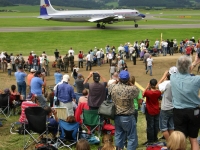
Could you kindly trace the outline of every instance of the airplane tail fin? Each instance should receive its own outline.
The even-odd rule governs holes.
[[[52,14],[57,12],[52,6],[49,0],[40,0],[40,15],[47,15]]]

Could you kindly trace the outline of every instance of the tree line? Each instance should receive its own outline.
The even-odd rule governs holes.
[[[132,8],[136,7],[136,8],[140,6],[145,7],[157,7],[176,8],[180,8],[189,7],[193,6],[193,3],[189,0],[147,0],[51,0],[51,2],[53,5],[62,6],[73,7],[77,7],[91,9],[99,9],[108,8],[110,7],[106,5],[106,3],[111,2],[118,2],[118,8]],[[4,0],[0,0],[0,6],[9,6],[18,4],[35,5],[39,5],[40,1],[41,0],[8,0],[10,1]],[[200,4],[200,0],[195,0],[197,4],[197,6],[199,2]]]

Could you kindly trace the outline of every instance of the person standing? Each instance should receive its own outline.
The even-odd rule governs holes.
[[[54,74],[55,81],[55,85],[59,83],[60,82],[61,82],[63,74],[62,76],[61,72],[59,68],[57,69],[56,70]]]
[[[72,101],[75,101],[74,89],[73,88],[68,82],[69,82],[69,78],[70,79],[68,74],[65,74],[63,77],[62,83],[57,85],[56,89],[55,90],[55,95],[60,102],[59,106],[62,107],[66,107],[68,111],[67,114],[67,116],[74,116],[74,113]]]
[[[33,58],[32,54],[31,52],[28,58],[29,69],[29,73],[30,71],[33,67],[33,62],[34,56]]]
[[[146,112],[145,112],[147,124],[147,142],[144,143],[144,145],[153,143],[157,141],[158,140],[157,136],[159,129],[159,115],[160,111],[159,106],[159,97],[161,96],[161,92],[156,88],[157,82],[157,80],[155,79],[151,79],[146,88],[144,92],[143,93],[143,97],[146,97]]]
[[[76,101],[78,104],[79,98],[81,95],[82,97],[82,93],[84,89],[84,83],[83,85],[84,80],[85,80],[83,75],[82,74],[78,74],[77,79],[76,78],[75,82],[77,93],[75,93],[76,97]]]
[[[55,57],[55,60],[57,60],[59,56],[59,51],[56,49],[54,53]]]
[[[63,57],[64,69],[65,73],[68,73],[69,62],[69,58],[67,53],[65,57]]]
[[[69,58],[70,69],[71,67],[71,72],[73,72],[74,62],[74,56],[71,52]]]
[[[79,64],[79,68],[82,67],[83,69],[83,57],[84,57],[82,52],[80,51],[79,50],[78,60]]]
[[[173,117],[175,128],[176,131],[180,131],[184,133],[186,137],[189,137],[190,145],[191,143],[191,148],[189,149],[195,150],[199,150],[199,145],[197,139],[199,131],[200,123],[200,99],[198,95],[199,95],[200,83],[200,76],[191,76],[190,74],[190,70],[192,65],[192,61],[190,57],[186,56],[180,56],[177,61],[176,66],[178,70],[178,73],[170,75],[170,79],[172,94],[172,102],[174,107],[173,112]]]
[[[74,57],[74,51],[71,46],[70,49],[68,51],[68,55],[70,55],[70,52]]]
[[[145,47],[144,51],[145,49],[144,54],[144,60],[143,60],[145,64],[145,70],[147,70],[147,57],[148,59],[150,55],[148,51],[148,49],[147,51]]]
[[[19,71],[15,72],[16,83],[17,82],[18,91],[22,96],[23,94],[23,99],[26,99],[26,86],[25,77],[27,76],[26,71],[25,73],[22,66],[20,66],[19,65],[18,70]]]
[[[174,51],[174,43],[172,38],[170,43],[169,41],[170,46],[169,44],[170,48],[170,55],[173,55]]]
[[[133,50],[132,55],[131,53],[133,64],[133,65],[137,65],[136,64],[137,53],[136,50]]]
[[[115,105],[116,109],[114,123],[115,121],[115,144],[118,150],[119,148],[120,150],[124,148],[124,139],[128,139],[127,150],[136,150],[138,143],[137,132],[136,127],[136,123],[134,115],[133,99],[137,97],[139,92],[138,88],[130,83],[129,80],[130,76],[128,71],[126,71],[122,70],[119,75],[119,82],[116,83],[118,84],[110,84],[108,87],[108,93],[110,93]]]
[[[99,107],[105,99],[106,95],[106,89],[105,89],[107,85],[106,79],[97,72],[90,72],[88,78],[85,79],[84,83],[83,83],[86,89],[89,89],[88,104],[90,109],[95,109],[95,110],[99,108]],[[95,82],[92,83],[87,83],[88,81],[91,77],[93,77],[93,81]],[[100,79],[104,80],[102,81],[104,82],[100,82]]]
[[[152,72],[153,60],[152,56],[150,55],[148,59],[147,57],[147,66],[146,75],[150,69],[150,76],[152,76]]]
[[[11,53],[10,56],[12,68],[12,71],[16,71],[15,68],[15,60],[14,62],[15,56],[14,58],[13,53]]]
[[[32,78],[33,78],[36,71],[36,70],[32,68],[30,71],[30,72],[27,76],[27,86],[29,90],[29,95],[31,92],[31,84],[30,86],[31,82]]]
[[[90,51],[89,51],[87,56],[86,57],[86,66],[87,64],[86,69],[87,72],[88,68],[89,66],[91,71],[92,67],[92,59],[90,53]]]
[[[31,80],[31,85],[30,83],[31,89],[31,93],[35,95],[35,96],[38,100],[39,103],[42,108],[43,106],[43,108],[47,106],[47,103],[45,98],[42,93],[42,86],[46,86],[46,80],[45,75],[43,75],[40,71],[36,71],[33,78]]]
[[[101,52],[98,48],[96,54],[98,66],[101,66],[101,55],[102,57]]]
[[[7,66],[8,76],[11,76],[11,72],[12,66],[11,68],[11,63],[7,63]]]

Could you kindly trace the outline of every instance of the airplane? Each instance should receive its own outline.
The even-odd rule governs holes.
[[[126,9],[106,10],[79,10],[61,11],[55,10],[52,6],[49,0],[40,0],[40,16],[36,17],[38,18],[46,20],[62,21],[71,22],[93,22],[97,23],[97,28],[100,28],[105,29],[105,24],[112,24],[115,22],[129,20],[133,20],[135,24],[135,28],[139,27],[138,26],[137,21],[142,19],[145,18],[145,15],[140,13],[138,10]]]

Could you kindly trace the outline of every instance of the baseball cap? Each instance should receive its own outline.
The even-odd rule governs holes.
[[[173,74],[178,72],[178,71],[177,67],[174,66],[169,69],[169,74]]]
[[[126,80],[130,78],[129,72],[124,70],[122,70],[119,75],[119,78],[123,80]]]
[[[93,73],[93,80],[97,82],[100,81],[100,75],[97,73]]]
[[[32,73],[36,72],[36,70],[32,68],[30,71]]]

